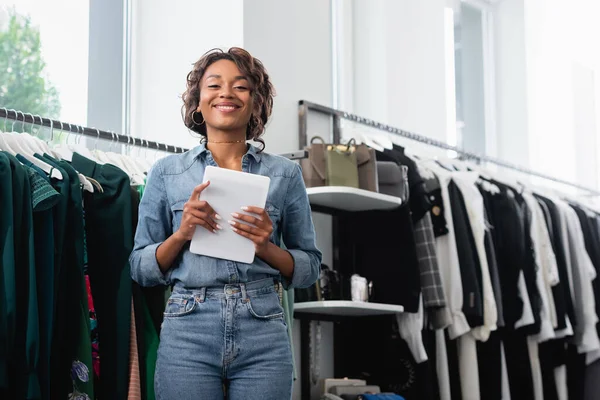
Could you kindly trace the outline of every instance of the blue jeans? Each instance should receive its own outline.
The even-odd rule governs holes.
[[[224,386],[229,400],[282,400],[291,399],[293,371],[291,351],[285,320],[273,279],[269,278],[244,284],[229,284],[219,288],[202,288],[195,290],[176,288],[167,303],[160,338],[155,379],[155,391],[157,400],[195,400],[200,399],[219,400],[224,398]]]

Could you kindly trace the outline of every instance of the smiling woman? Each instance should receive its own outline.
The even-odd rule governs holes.
[[[266,72],[261,62],[253,57],[246,50],[234,47],[225,52],[219,49],[212,50],[207,53],[196,63],[187,78],[187,89],[182,96],[184,103],[182,110],[185,125],[191,130],[201,135],[210,142],[217,142],[252,139],[262,144],[261,152],[264,148],[264,142],[260,137],[264,131],[265,125],[272,111],[273,103],[274,89]],[[230,129],[241,124],[246,126],[245,137],[237,138],[223,137],[223,131],[218,128]],[[212,137],[208,138],[205,122],[212,122],[217,131],[211,133]]]
[[[292,389],[292,358],[286,323],[278,294],[281,283],[287,288],[311,286],[318,278],[322,256],[316,245],[311,210],[299,165],[288,159],[264,152],[264,142],[261,138],[273,107],[273,88],[263,64],[243,49],[233,48],[228,51],[213,50],[197,61],[188,76],[182,112],[185,125],[204,139],[200,144],[186,153],[169,156],[157,162],[149,174],[139,210],[139,222],[130,261],[133,279],[144,286],[164,284],[173,286],[173,293],[167,304],[158,353],[155,383],[157,397],[165,400],[204,399],[222,399],[226,390],[228,400],[290,400]],[[236,170],[269,177],[270,181],[265,208],[248,204],[230,215],[217,214],[220,204],[210,204],[202,198],[202,191],[219,190],[208,181],[202,184],[205,170],[210,166]],[[239,235],[254,244],[255,256],[250,264],[191,253],[189,243],[197,229],[207,229],[210,235],[219,235],[223,229]],[[246,143],[247,139],[261,143],[261,149]]]

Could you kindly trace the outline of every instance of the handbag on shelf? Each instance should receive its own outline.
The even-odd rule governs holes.
[[[391,161],[377,161],[378,178],[379,188],[379,193],[385,194],[401,198],[403,203],[407,203],[409,196],[408,167]]]
[[[308,158],[302,159],[301,162],[303,177],[306,187],[333,186],[345,186],[358,188],[359,184],[357,156],[357,149],[353,138],[346,145],[336,144],[326,144],[324,140],[320,136],[316,136],[311,139],[310,145],[305,148],[308,153]]]
[[[375,150],[370,148],[364,144],[356,145],[357,162],[359,181],[359,188],[375,192],[379,192],[378,183],[378,174],[376,156]]]
[[[319,278],[314,284],[307,288],[297,288],[294,290],[295,302],[321,301],[330,300],[351,300],[351,285],[350,278],[330,268],[326,265],[322,264]]]

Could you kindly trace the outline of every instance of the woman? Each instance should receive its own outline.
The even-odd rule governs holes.
[[[269,399],[278,400],[291,398],[293,367],[287,329],[277,289],[280,281],[285,288],[309,286],[317,280],[322,255],[316,247],[314,229],[308,199],[299,166],[288,159],[263,152],[265,142],[260,139],[272,110],[274,90],[262,63],[240,47],[225,52],[214,50],[204,55],[194,66],[187,78],[187,89],[183,96],[184,125],[204,137],[200,145],[183,154],[169,156],[157,162],[150,172],[139,210],[139,221],[130,262],[133,279],[143,286],[173,285],[173,292],[166,306],[159,347],[155,380],[156,398],[169,400],[202,399],[223,399],[225,389],[229,399]],[[205,167],[209,165],[268,176],[270,187],[265,210],[249,204],[247,210],[254,215],[217,215],[211,205],[201,199],[202,192],[211,183],[201,184]],[[212,232],[223,228],[229,222],[235,231],[254,243],[256,255],[251,265],[189,253],[189,243],[197,226]],[[260,149],[246,143],[249,138],[262,144]],[[287,249],[280,248],[280,239]]]

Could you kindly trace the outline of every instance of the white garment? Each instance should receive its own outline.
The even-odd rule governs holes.
[[[436,237],[436,244],[437,256],[441,279],[446,295],[447,306],[452,315],[452,323],[448,328],[449,338],[454,339],[468,332],[470,328],[462,310],[463,304],[463,295],[460,269],[450,203],[448,187],[451,177],[451,172],[443,169],[433,161],[428,160],[419,162],[419,169],[428,169],[437,176],[440,184],[442,199],[444,206],[444,213],[448,230],[448,234]]]
[[[502,400],[511,400],[508,378],[506,359],[503,343],[501,343],[501,364],[502,386]]]
[[[530,235],[535,256],[536,272],[536,285],[540,294],[542,305],[540,312],[540,332],[534,336],[538,342],[546,341],[555,337],[554,330],[554,325],[551,319],[552,310],[556,316],[554,301],[550,305],[549,294],[552,295],[551,286],[547,284],[545,268],[547,268],[543,260],[549,257],[544,253],[551,252],[554,257],[554,254],[551,248],[544,247],[542,237],[542,231],[547,232],[545,221],[543,219],[543,212],[539,204],[532,195],[524,192],[523,196],[531,213],[531,218]]]
[[[420,296],[419,301],[419,305],[417,313],[411,313],[405,312],[396,314],[396,319],[398,326],[400,336],[405,340],[417,364],[429,360],[423,343],[422,332],[424,323],[422,294]]]
[[[462,395],[462,400],[480,400],[479,371],[475,338],[472,335],[468,334],[458,338],[458,348],[459,370]]]
[[[435,330],[436,338],[436,369],[440,396],[440,400],[452,400],[451,395],[447,350],[444,331],[443,329]]]
[[[596,329],[596,324],[598,320],[595,309],[595,299],[592,282],[596,277],[596,271],[585,247],[584,238],[580,222],[574,209],[563,202],[560,206],[566,221],[570,251],[572,274],[572,285],[574,289],[574,294],[573,299],[577,322],[574,334],[573,342],[577,347],[579,353],[584,353],[600,349],[600,341]]]
[[[483,326],[472,328],[471,333],[475,339],[482,341],[487,341],[491,332],[497,329],[498,312],[493,290],[485,245],[485,234],[486,228],[484,203],[482,195],[476,185],[479,175],[475,172],[456,172],[452,174],[452,179],[460,190],[463,197],[475,243],[478,256],[480,263],[482,282],[483,306]]]
[[[561,400],[569,400],[568,396],[567,381],[566,369],[566,365],[561,365],[556,367],[554,371],[555,379],[557,389],[558,399]]]
[[[531,367],[533,385],[534,393],[534,400],[544,400],[543,387],[542,374],[541,367],[539,359],[539,355],[538,342],[534,337],[530,336],[527,339],[527,344],[528,348]]]
[[[522,314],[520,319],[516,321],[515,325],[515,329],[534,324],[535,321],[531,304],[524,277],[523,271],[519,271],[518,283],[518,287],[519,295],[523,302],[523,309]]]

